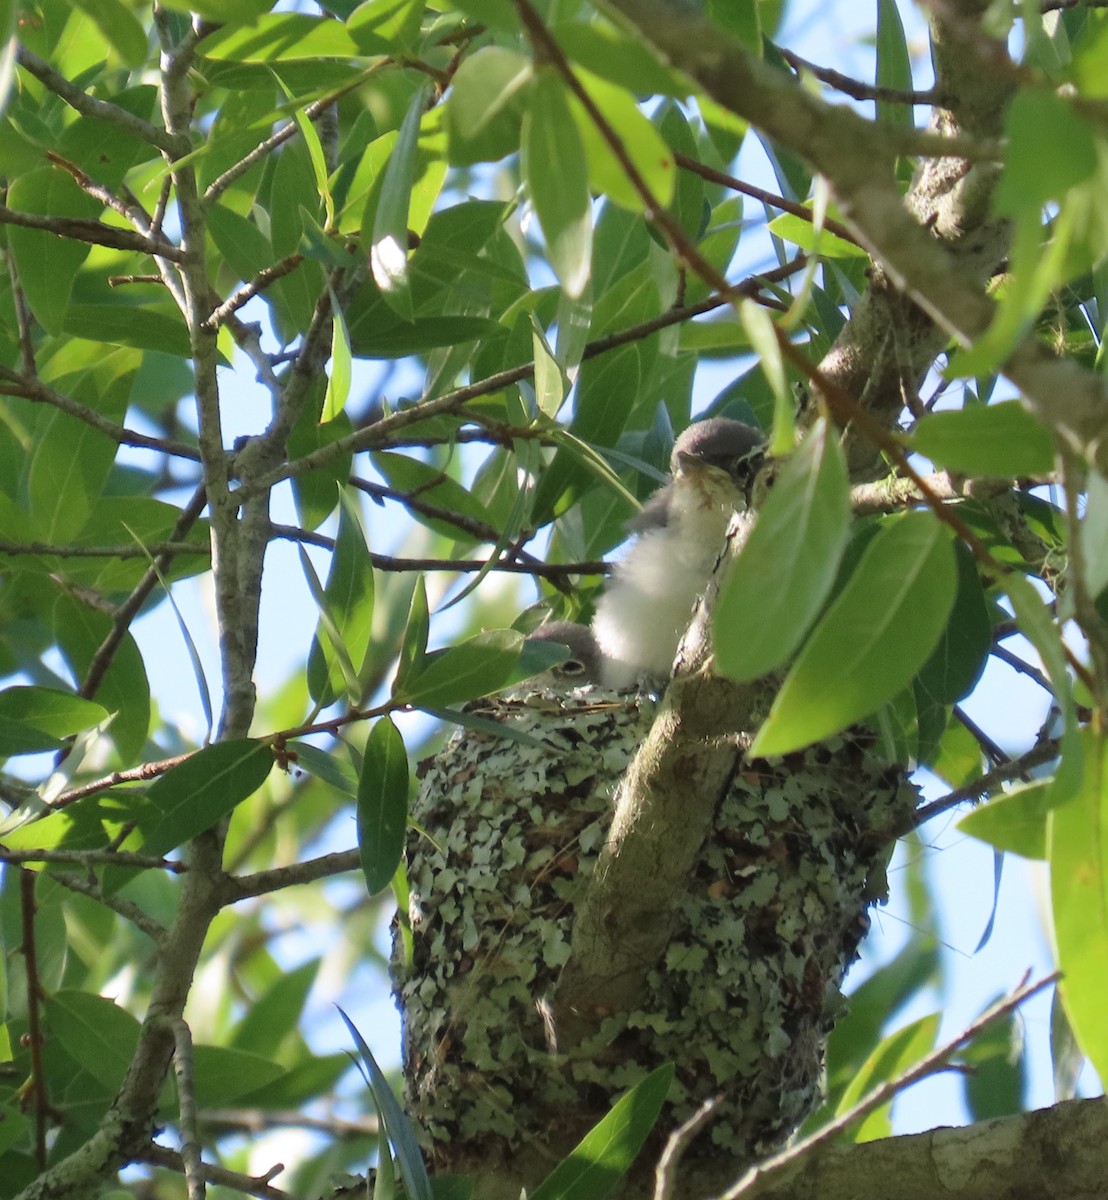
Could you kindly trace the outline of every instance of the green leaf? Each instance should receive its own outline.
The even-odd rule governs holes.
[[[896,1077],[915,1064],[933,1048],[941,1019],[941,1013],[933,1013],[908,1024],[885,1038],[877,1045],[843,1094],[837,1107],[836,1116],[842,1116],[877,1086]],[[854,1132],[854,1141],[861,1142],[892,1135],[887,1112],[891,1104],[869,1115]]]
[[[398,659],[397,670],[393,688],[394,694],[407,687],[409,681],[423,670],[427,655],[426,649],[429,632],[429,610],[424,576],[420,573],[416,580],[412,595]]]
[[[359,675],[371,642],[375,589],[372,563],[354,501],[342,492],[339,523],[326,584],[316,599],[320,609],[320,619],[308,658],[307,680],[311,697],[321,704],[331,703],[343,688],[351,699],[357,699],[361,689]]]
[[[809,254],[817,254],[824,258],[868,258],[866,251],[860,246],[824,229],[816,230],[811,219],[806,219],[791,213],[785,213],[771,221],[768,226],[769,231],[776,236],[793,243]]]
[[[373,277],[386,301],[405,320],[412,321],[414,316],[408,272],[408,214],[415,176],[420,123],[427,103],[428,87],[422,87],[414,93],[399,131],[396,143],[386,165],[374,222],[370,260]]]
[[[740,682],[761,677],[782,664],[798,646],[829,594],[849,535],[851,512],[846,466],[835,427],[822,417],[781,471],[741,551],[727,569],[713,613],[713,645],[717,671]]]
[[[751,51],[760,57],[762,53],[762,38],[758,7],[761,0],[708,0],[707,11],[714,23],[738,40]]]
[[[770,452],[774,454],[785,454],[793,449],[795,437],[795,405],[788,384],[785,367],[773,319],[765,308],[748,299],[742,299],[739,308],[740,320],[774,396],[774,418]]]
[[[1011,400],[989,405],[974,405],[955,411],[946,411],[926,415],[915,425],[911,440],[911,449],[945,468],[968,474],[1007,478],[1050,473],[1054,467],[1054,447],[1050,432],[1017,401]]]
[[[71,1057],[108,1089],[114,1092],[122,1083],[139,1038],[140,1023],[134,1016],[109,999],[93,993],[65,989],[47,997],[45,1009],[47,1028]]]
[[[63,743],[57,738],[23,722],[0,715],[0,759],[61,749]]]
[[[530,1195],[530,1200],[603,1200],[627,1173],[657,1121],[673,1080],[674,1067],[668,1063],[655,1069],[618,1100],[609,1112],[554,1169]]]
[[[324,466],[294,475],[291,481],[299,521],[305,528],[314,530],[334,511],[341,493],[341,487],[349,479],[352,454],[348,450]],[[288,457],[292,463],[351,434],[354,427],[345,411],[326,424],[319,423],[320,404],[318,391],[316,402],[306,406],[289,438]],[[318,380],[316,386],[322,391],[323,383]]]
[[[496,161],[516,151],[520,144],[524,92],[532,77],[531,59],[505,47],[490,45],[482,47],[464,59],[454,77],[446,108],[446,126],[451,164],[461,166]]]
[[[131,9],[119,0],[75,0],[75,5],[90,16],[104,37],[127,66],[136,67],[143,65],[147,56],[147,37],[145,29]]]
[[[517,663],[525,636],[515,630],[494,630],[479,634],[453,647],[427,655],[420,673],[396,682],[393,697],[394,703],[416,707],[442,707],[496,692],[509,684]]]
[[[540,325],[532,313],[532,339],[535,365],[534,376],[535,403],[541,413],[552,419],[557,415],[568,391],[568,383]]]
[[[1067,1013],[1079,1045],[1102,1078],[1108,1078],[1108,1028],[1104,1020],[1105,965],[1108,961],[1108,760],[1105,739],[1089,729],[1082,733],[1085,769],[1075,798],[1054,809],[1049,819],[1048,840],[1054,937],[1063,978],[1059,986]]]
[[[296,1029],[308,995],[318,973],[321,959],[316,958],[278,976],[269,988],[252,1003],[232,1032],[229,1045],[234,1049],[260,1055],[273,1054],[287,1036]]]
[[[0,716],[10,719],[17,719],[31,727],[39,729],[56,737],[65,737],[98,724],[108,716],[107,711],[100,705],[70,693],[38,686],[13,686],[0,691]]]
[[[878,87],[909,91],[913,86],[911,63],[902,20],[895,0],[878,0],[876,40],[876,82]],[[914,126],[912,105],[879,99],[876,103],[878,121],[910,130]]]
[[[886,524],[868,545],[854,573],[813,632],[788,675],[749,753],[758,757],[780,755],[820,740],[869,715],[904,688],[929,658],[946,623],[956,593],[957,573],[948,531],[928,513],[910,512]]]
[[[1035,215],[1048,201],[1061,199],[1066,191],[1089,178],[1097,169],[1098,157],[1095,138],[1089,125],[1074,105],[1051,90],[1028,87],[1017,90],[1005,112],[1005,166],[993,200],[998,212],[1006,216]]]
[[[199,43],[198,50],[203,57],[243,63],[248,62],[262,63],[334,57],[345,58],[361,56],[362,51],[343,23],[332,19],[287,12],[261,14],[247,26],[223,28],[207,36]]]
[[[368,0],[357,6],[347,22],[347,29],[365,54],[397,54],[411,50],[420,30],[424,7],[422,0]]]
[[[963,544],[957,543],[955,547],[958,572],[958,588],[948,623],[931,657],[920,672],[917,682],[928,700],[941,705],[955,704],[970,692],[982,674],[992,645],[992,622],[987,601],[973,555]]]
[[[273,754],[268,744],[252,739],[242,739],[219,743],[203,748],[170,770],[151,786],[146,797],[154,812],[143,819],[143,852],[156,856],[162,856],[210,828],[261,787],[273,766]]]
[[[182,318],[170,311],[119,304],[73,304],[68,307],[64,315],[63,330],[65,334],[91,341],[171,353],[184,358],[191,357],[191,346],[187,328]]]
[[[1086,587],[1090,596],[1096,599],[1108,585],[1108,480],[1098,471],[1090,471],[1087,480],[1087,501],[1080,532],[1082,556]]]
[[[580,81],[607,124],[618,135],[621,145],[657,203],[667,207],[673,198],[677,171],[673,155],[666,141],[639,108],[634,97],[630,92],[588,72],[580,72]],[[647,206],[594,121],[576,96],[570,95],[570,104],[585,153],[591,190],[605,195],[613,202],[633,212],[643,213]]]
[[[389,717],[385,715],[376,722],[367,740],[357,796],[357,828],[360,859],[369,895],[375,895],[389,885],[403,852],[408,810],[408,758],[402,737]]]
[[[562,286],[570,297],[578,299],[583,293],[590,277],[592,235],[591,201],[585,152],[567,101],[563,83],[552,67],[544,67],[536,74],[522,131],[522,172],[529,195],[545,239],[550,263]]]
[[[331,367],[324,400],[321,420],[324,424],[333,421],[345,408],[350,389],[352,364],[350,340],[343,313],[332,290],[332,334]]]
[[[421,316],[410,325],[398,320],[394,326],[365,320],[357,322],[351,317],[349,327],[353,351],[356,357],[372,359],[389,359],[402,358],[434,349],[458,345],[501,332],[503,328],[496,322],[487,318],[464,316]]]
[[[408,456],[389,452],[377,452],[373,454],[373,463],[385,478],[390,486],[402,495],[413,495],[440,509],[487,524],[490,516],[489,509],[461,484],[445,473],[443,468]],[[472,542],[479,539],[468,534],[457,523],[413,510],[412,516],[436,532],[454,541]]]
[[[412,1124],[399,1105],[384,1075],[363,1038],[344,1011],[339,1007],[339,1013],[355,1041],[362,1062],[368,1075],[374,1100],[389,1138],[396,1153],[396,1160],[410,1200],[433,1200],[433,1193]]]
[[[1047,855],[1047,823],[1054,790],[1052,780],[1030,784],[1006,793],[966,814],[958,823],[959,830],[1002,851],[1013,853],[1029,859],[1045,859]]]
[[[146,741],[150,723],[150,689],[143,660],[133,636],[128,633],[123,638],[95,693],[95,701],[116,717],[108,731],[125,766],[135,761]],[[77,679],[83,680],[97,652],[112,631],[112,622],[109,616],[59,592],[51,614],[52,625],[59,647]]]
[[[74,278],[91,250],[88,245],[47,232],[12,225],[5,227],[5,237],[15,261],[20,284],[32,313],[49,334],[60,334],[67,314]],[[66,173],[50,167],[30,171],[10,181],[5,204],[13,210],[54,217],[97,218],[101,207],[81,191]]]
[[[199,1108],[217,1108],[229,1105],[243,1096],[262,1088],[280,1078],[285,1072],[279,1065],[259,1055],[221,1046],[197,1044],[193,1049],[195,1072],[195,1098]]]

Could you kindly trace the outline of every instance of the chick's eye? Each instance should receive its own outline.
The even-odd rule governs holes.
[[[560,664],[558,669],[565,675],[569,676],[582,674],[585,669],[584,663],[582,661],[570,658]]]

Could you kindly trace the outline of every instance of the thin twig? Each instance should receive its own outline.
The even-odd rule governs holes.
[[[230,903],[283,890],[291,886],[305,884],[358,869],[360,862],[360,852],[356,849],[343,852],[336,852],[303,862],[239,877],[228,877],[225,885]]]
[[[42,1055],[43,1037],[40,1020],[40,1006],[43,995],[39,978],[35,931],[35,872],[24,869],[19,872],[22,931],[22,952],[25,963],[27,996],[28,1040],[30,1063],[30,1084],[34,1124],[34,1155],[40,1169],[45,1169],[47,1160],[46,1135],[48,1105],[44,1067]]]
[[[794,215],[810,223],[814,221],[813,211],[804,205],[746,182],[725,172],[720,171],[682,153],[674,152],[674,158],[677,165],[710,181],[754,198],[766,205]],[[857,239],[847,227],[831,218],[826,218],[822,223],[822,228],[851,244],[857,245]]]
[[[20,65],[79,113],[108,122],[171,155],[187,153],[189,147],[164,129],[141,118],[117,105],[95,98],[77,87],[47,63],[36,56],[23,45],[18,44],[17,60]]]
[[[181,1016],[169,1020],[174,1040],[173,1066],[177,1087],[181,1157],[186,1181],[188,1200],[205,1200],[206,1194],[204,1167],[198,1133],[193,1043],[190,1028]]]
[[[204,1109],[199,1114],[200,1121],[231,1129],[241,1129],[256,1135],[277,1128],[301,1128],[325,1133],[334,1138],[376,1137],[379,1131],[379,1124],[376,1117],[346,1118],[335,1116],[316,1116],[293,1110],[253,1109]]]
[[[872,1112],[882,1107],[907,1087],[943,1069],[953,1054],[998,1019],[1008,1016],[1029,998],[1056,982],[1061,976],[1056,972],[1035,984],[1026,984],[1027,975],[1013,992],[989,1008],[958,1035],[926,1056],[909,1069],[873,1089],[848,1111],[808,1137],[749,1170],[722,1195],[721,1200],[752,1200],[776,1177],[795,1166],[799,1161],[821,1146],[827,1144]]]
[[[110,226],[93,219],[74,217],[53,217],[10,209],[6,206],[0,206],[0,223],[47,232],[59,237],[84,243],[131,251],[179,262],[182,252],[170,243],[133,231]]]
[[[102,433],[117,444],[152,450],[161,453],[194,461],[199,461],[199,454],[196,448],[180,442],[148,436],[128,429],[109,420],[96,411],[49,387],[36,378],[20,374],[0,364],[0,394],[15,395],[59,409]]]
[[[706,1098],[692,1116],[674,1130],[668,1138],[655,1170],[654,1200],[671,1200],[676,1184],[677,1169],[688,1146],[707,1122],[721,1100],[720,1096]]]
[[[175,873],[187,871],[187,863],[154,856],[122,851],[102,850],[65,850],[40,848],[18,849],[0,845],[0,862],[15,865],[30,863],[44,863],[88,868],[95,865],[165,870]]]
[[[123,560],[163,555],[172,556],[183,555],[210,556],[210,547],[206,543],[175,541],[154,542],[145,548],[134,545],[115,545],[85,546],[39,542],[20,543],[0,538],[0,553],[13,556],[46,555],[62,558],[108,558]]]
[[[163,554],[157,557],[127,598],[115,610],[111,629],[93,655],[78,694],[87,699],[93,698],[140,609],[159,581],[159,577],[172,561],[172,555]],[[180,541],[199,517],[206,504],[206,488],[202,485],[196,489],[188,505],[181,511],[170,535],[170,542]]]
[[[776,46],[782,57],[798,74],[803,71],[810,74],[832,88],[860,101],[875,101],[916,105],[936,105],[941,103],[943,98],[939,89],[934,88],[923,90],[893,88],[869,84],[828,68],[817,65],[801,57],[785,47]]]
[[[1022,777],[1035,768],[1054,761],[1061,751],[1057,739],[1046,739],[1021,756],[1003,764],[984,774],[967,784],[915,810],[902,828],[896,831],[896,836],[902,836],[967,801],[975,801],[999,789],[1003,784]]]
[[[261,270],[254,278],[246,283],[225,301],[212,311],[204,323],[208,327],[217,328],[251,299],[263,291],[274,282],[290,273],[304,261],[304,255],[295,252],[274,264]]]
[[[58,795],[48,806],[51,811],[58,811],[86,797],[121,784],[136,782],[148,782],[161,776],[174,767],[186,761],[194,752],[188,752],[165,759],[147,762],[126,770],[116,771],[93,781],[78,786]],[[183,870],[187,869],[184,864],[179,864],[176,869]]]
[[[149,937],[156,945],[160,945],[166,933],[166,928],[148,914],[136,903],[123,897],[105,892],[99,881],[90,870],[88,879],[71,872],[52,872],[50,878],[67,889],[86,896],[110,909]]]
[[[237,1172],[210,1163],[202,1163],[200,1169],[202,1177],[213,1184],[223,1186],[263,1200],[294,1200],[292,1194],[272,1186],[269,1181],[284,1170],[283,1165],[277,1165],[264,1175],[256,1177]],[[179,1152],[152,1143],[135,1157],[135,1161],[142,1162],[183,1173],[185,1169],[183,1157]]]

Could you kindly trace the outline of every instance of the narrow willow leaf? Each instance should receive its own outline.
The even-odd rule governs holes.
[[[346,58],[358,56],[361,50],[342,22],[303,14],[286,12],[261,14],[245,27],[231,27],[218,30],[202,40],[198,48],[200,54],[205,57],[235,62],[255,62],[260,63],[312,59],[324,57]]]
[[[321,423],[331,422],[344,410],[349,395],[352,370],[352,359],[350,339],[343,313],[333,290],[331,290],[332,328],[332,339],[330,369],[321,417]]]
[[[910,512],[887,524],[870,542],[850,579],[815,629],[785,681],[750,752],[754,756],[780,755],[813,743],[869,715],[909,684],[933,651],[947,620],[956,593],[957,575],[949,533],[930,513]]]
[[[190,664],[197,687],[202,710],[206,720],[205,744],[211,740],[214,723],[214,716],[210,691],[200,654],[171,588],[155,558],[150,554],[145,545],[129,524],[123,522],[127,532],[142,550],[150,569],[154,572],[173,612],[190,660]]]
[[[411,600],[398,660],[397,671],[393,688],[394,694],[407,686],[408,681],[422,671],[425,664],[429,631],[429,610],[424,576],[421,574],[417,577]]]
[[[389,717],[383,716],[375,723],[366,743],[357,799],[357,827],[360,861],[370,895],[374,895],[389,885],[403,852],[408,806],[408,758],[402,737]]]
[[[602,1200],[619,1182],[628,1171],[656,1123],[672,1083],[674,1071],[672,1064],[667,1063],[655,1069],[618,1100],[609,1112],[530,1195],[530,1200]]]
[[[1082,733],[1085,769],[1076,797],[1051,811],[1048,839],[1054,935],[1062,977],[1060,988],[1067,1014],[1079,1045],[1102,1078],[1108,1078],[1108,1026],[1103,1019],[1108,951],[1108,742],[1089,729]]]
[[[453,647],[428,655],[419,673],[396,684],[393,696],[394,703],[416,707],[441,707],[493,693],[508,685],[516,668],[524,638],[522,634],[513,630],[494,630],[479,634]]]
[[[540,412],[552,419],[556,416],[561,407],[567,391],[566,380],[542,329],[532,313],[532,342],[534,349],[534,383],[536,404]]]
[[[933,1013],[918,1019],[887,1036],[876,1046],[844,1092],[838,1103],[836,1117],[840,1117],[847,1113],[875,1087],[897,1077],[924,1057],[934,1046],[941,1019],[941,1013]],[[891,1133],[888,1123],[888,1105],[866,1119],[852,1134],[855,1141],[868,1141]]]
[[[591,202],[585,153],[565,95],[564,85],[552,68],[542,68],[534,81],[522,133],[522,172],[532,204],[546,241],[550,263],[567,294],[574,298],[582,296],[590,276],[592,236]]]
[[[344,491],[340,496],[339,522],[326,585],[317,596],[318,582],[313,569],[308,581],[320,611],[320,622],[309,654],[307,676],[309,691],[313,699],[324,704],[332,702],[342,686],[353,700],[361,693],[360,672],[371,642],[375,588],[372,562],[354,501]]]
[[[979,405],[927,415],[917,423],[912,433],[911,448],[943,467],[968,474],[998,476],[1004,478],[1050,473],[1054,467],[1054,448],[1051,434],[1019,401],[1011,400],[989,405]]]
[[[413,95],[386,166],[374,222],[370,259],[372,274],[385,300],[404,320],[413,321],[414,315],[408,271],[409,210],[415,178],[420,123],[426,107],[428,88],[422,87]]]
[[[266,743],[251,738],[212,744],[197,752],[162,776],[150,787],[146,798],[153,811],[143,818],[143,852],[160,857],[210,828],[261,787],[273,766],[273,753]]]
[[[831,591],[849,532],[851,514],[846,465],[835,428],[822,417],[778,476],[746,542],[725,575],[713,614],[713,642],[716,669],[723,675],[739,681],[756,679],[784,663],[797,647]]]
[[[399,1105],[388,1082],[360,1033],[343,1010],[339,1008],[339,1012],[354,1040],[361,1060],[369,1077],[370,1086],[384,1125],[396,1154],[396,1161],[410,1200],[433,1200],[432,1188],[411,1122]]]
[[[1108,585],[1108,479],[1096,471],[1090,471],[1087,482],[1087,504],[1081,526],[1081,545],[1086,587],[1091,597],[1098,597]]]
[[[743,299],[739,308],[740,320],[774,396],[774,419],[770,451],[778,455],[789,453],[793,448],[795,441],[795,405],[789,389],[785,367],[772,318],[764,308],[752,301]]]
[[[876,82],[879,87],[904,91],[913,88],[911,65],[903,24],[895,0],[878,0],[876,43]],[[912,105],[879,99],[876,103],[878,121],[910,129],[914,126]]]

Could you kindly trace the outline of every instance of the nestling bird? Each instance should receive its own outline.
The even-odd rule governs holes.
[[[546,641],[563,645],[571,652],[568,658],[520,685],[530,690],[540,690],[546,688],[557,691],[563,691],[583,686],[601,684],[601,653],[592,630],[588,626],[567,620],[554,620],[541,625],[527,635],[530,640]]]
[[[747,491],[761,461],[764,438],[760,431],[738,420],[715,417],[692,424],[676,439],[671,459],[672,480],[653,495],[631,527],[637,538],[619,563],[597,606],[591,628],[601,655],[600,674],[605,687],[624,690],[642,683],[656,685],[668,679],[680,640],[688,625],[695,600],[704,593],[721,550],[731,513],[747,508]]]

